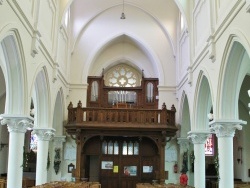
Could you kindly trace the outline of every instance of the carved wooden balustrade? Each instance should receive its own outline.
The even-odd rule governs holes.
[[[175,113],[176,111],[174,106],[172,104],[171,110],[167,110],[165,104],[163,104],[162,109],[147,109],[125,108],[103,108],[87,107],[83,108],[80,100],[78,106],[74,109],[72,103],[69,104],[68,109],[68,125],[72,124],[77,125],[82,125],[87,124],[85,125],[96,124],[107,124],[105,123],[112,124],[112,123],[119,124],[134,124],[155,125],[162,125],[175,126]]]
[[[87,107],[82,107],[81,101],[80,101],[75,109],[70,101],[68,108],[68,123],[64,126],[68,134],[76,141],[77,145],[76,156],[77,156],[75,174],[76,181],[80,181],[81,177],[86,177],[85,171],[87,167],[86,155],[100,155],[100,160],[106,156],[99,153],[101,141],[106,137],[110,138],[115,137],[118,141],[122,141],[126,138],[136,139],[140,140],[145,144],[150,140],[153,142],[158,154],[151,159],[156,163],[155,165],[159,172],[156,178],[162,183],[165,181],[165,172],[164,168],[158,168],[165,165],[165,146],[167,141],[174,137],[178,129],[175,125],[175,113],[176,111],[173,105],[170,110],[166,109],[166,105],[162,104],[162,109],[127,108],[121,108],[117,107],[111,108]],[[91,143],[95,145],[91,149],[87,151],[87,146]],[[141,181],[143,177],[138,176],[136,181]],[[101,177],[101,181],[105,182],[105,177]],[[131,179],[133,184],[134,179]],[[143,142],[145,139],[147,142]],[[113,175],[109,176],[113,178]]]

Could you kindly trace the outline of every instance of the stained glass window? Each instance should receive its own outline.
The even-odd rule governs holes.
[[[117,141],[115,141],[114,146],[114,155],[118,155],[119,153],[119,146]]]
[[[124,141],[120,144],[122,144],[122,155],[139,155],[139,144],[136,140],[136,142],[130,141]],[[102,154],[111,155],[118,155],[119,153],[119,145],[118,141],[108,141],[108,142],[104,140],[102,143]]]
[[[107,154],[107,142],[105,140],[102,144],[102,152],[103,154]]]
[[[146,91],[147,95],[147,102],[151,103],[151,101],[152,103],[154,98],[152,97],[154,97],[153,93],[154,87],[152,83],[150,81],[147,85],[147,93]]]
[[[121,154],[126,155],[127,155],[127,144],[125,140],[123,143],[123,153]]]
[[[207,138],[205,145],[205,155],[209,156],[213,156],[214,154],[214,138],[212,134],[208,137],[210,138]]]
[[[105,75],[105,85],[109,86],[118,87],[133,87],[140,86],[141,78],[141,73],[132,67],[128,65],[124,64],[120,64],[116,66],[107,71],[107,72]]]
[[[140,143],[136,142],[134,144],[134,155],[138,155],[139,153],[139,144]]]
[[[97,101],[98,99],[98,94],[99,86],[97,82],[98,81],[94,81],[93,83],[92,81],[91,88],[91,101]]]
[[[34,151],[35,153],[37,150],[37,141],[38,139],[36,134],[31,134],[30,143],[30,150]]]
[[[113,154],[113,142],[111,141],[109,141],[108,146],[108,154]]]
[[[128,145],[128,155],[133,155],[133,143],[130,141]]]

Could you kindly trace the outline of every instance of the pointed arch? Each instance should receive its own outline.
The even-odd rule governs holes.
[[[159,58],[152,48],[145,43],[145,42],[138,39],[130,33],[131,34],[121,33],[116,36],[113,36],[102,43],[99,44],[96,49],[93,53],[89,55],[89,57],[86,62],[86,68],[83,69],[82,75],[85,76],[90,72],[91,66],[95,60],[104,49],[110,44],[117,40],[119,41],[121,37],[127,37],[132,42],[138,46],[138,48],[144,52],[144,54],[148,54],[148,58],[156,67],[157,74],[155,75],[159,75],[159,83],[160,81],[161,85],[164,85],[164,77],[165,77],[163,73],[162,63],[160,62]],[[120,61],[123,60],[127,60],[133,63],[133,61],[123,56],[123,59],[119,59]],[[82,77],[82,81],[83,83],[86,82],[86,78]],[[116,59],[112,62],[117,61],[115,62],[119,61]],[[136,65],[136,63],[133,64]]]
[[[190,130],[191,132],[191,122],[190,117],[189,104],[187,96],[185,92],[186,91],[183,91],[181,101],[180,112],[180,116],[179,116],[181,120],[180,124],[181,126],[180,137],[187,137],[187,134]]]
[[[64,103],[63,91],[61,87],[57,93],[54,106],[53,119],[53,125],[52,125],[55,130],[56,130],[55,135],[63,135],[63,123],[64,119],[63,114],[64,116],[64,109],[65,111],[64,106],[65,106]]]
[[[211,108],[212,99],[211,95],[211,91],[208,77],[207,76],[205,68],[203,71],[200,71],[196,87],[196,92],[197,94],[194,100],[194,107],[193,112],[194,110],[193,117],[193,121],[192,125],[193,125],[192,129],[195,130],[206,130],[209,128],[208,125],[209,121],[207,115],[210,112]]]
[[[29,101],[25,100],[28,92],[24,89],[27,88],[26,83],[27,83],[26,78],[26,71],[23,58],[22,47],[20,43],[18,32],[15,30],[8,31],[7,35],[2,39],[1,44],[1,51],[3,54],[3,62],[1,62],[6,84],[6,99],[5,114],[24,114],[30,111],[25,107],[28,106],[28,102]]]
[[[38,73],[35,80],[34,84],[33,93],[33,97],[35,109],[35,126],[39,127],[51,127],[51,125],[49,123],[50,106],[49,87],[48,76],[47,72],[46,67],[42,67],[42,68]]]
[[[246,61],[242,61],[246,58],[250,59],[249,58],[248,53],[247,55],[246,50],[243,45],[239,42],[237,37],[232,34],[229,38],[224,55],[220,72],[219,79],[222,80],[218,88],[218,99],[222,102],[217,103],[217,107],[218,111],[217,116],[221,118],[228,119],[238,119],[238,100],[234,100],[239,98],[240,87],[241,87],[243,80],[249,69],[247,66]]]

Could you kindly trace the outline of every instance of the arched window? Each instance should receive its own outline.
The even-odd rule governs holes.
[[[126,155],[127,155],[128,151],[127,153],[127,142],[125,140],[123,143],[123,153],[121,154]]]
[[[99,86],[97,81],[93,81],[95,82],[92,82],[91,87],[91,101],[92,101],[94,102],[98,100],[98,96]]]
[[[205,145],[205,155],[208,156],[214,156],[214,136],[211,134],[207,139]]]
[[[147,85],[147,89],[146,87],[147,91],[146,92],[147,96],[146,94],[147,99],[147,102],[153,102],[154,96],[153,92],[154,90],[154,86],[150,81]]]
[[[141,78],[141,73],[132,67],[128,65],[124,64],[121,64],[109,69],[105,75],[105,85],[115,87],[133,87],[140,86]]]
[[[136,87],[141,85],[142,73],[130,66],[126,64],[120,64],[118,65],[113,67],[106,72],[104,76],[105,84],[106,86],[117,87],[125,87],[123,88],[130,87]],[[109,91],[108,96],[108,103],[113,105],[117,103],[126,103],[135,104],[137,99],[136,92],[132,91],[126,91],[126,89],[123,90],[125,91],[118,90],[120,91]]]
[[[114,155],[118,155],[119,153],[119,146],[117,141],[115,141],[114,144]]]
[[[107,154],[108,152],[107,151],[108,145],[107,147],[107,142],[105,140],[102,144],[102,152],[103,154]]]
[[[113,154],[113,142],[111,141],[109,141],[108,146],[108,154]]]

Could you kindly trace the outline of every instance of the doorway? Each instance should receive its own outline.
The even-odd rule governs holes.
[[[100,182],[103,188],[131,188],[136,187],[136,184],[141,182],[146,183],[152,183],[152,180],[156,179],[159,171],[160,162],[158,152],[158,147],[151,139],[146,137],[140,138],[136,137],[108,136],[101,139],[98,137],[94,137],[88,140],[85,144],[84,150],[82,158],[85,158],[83,165],[83,169],[86,169],[85,176],[90,181],[96,181]],[[97,152],[94,154],[92,153]]]

